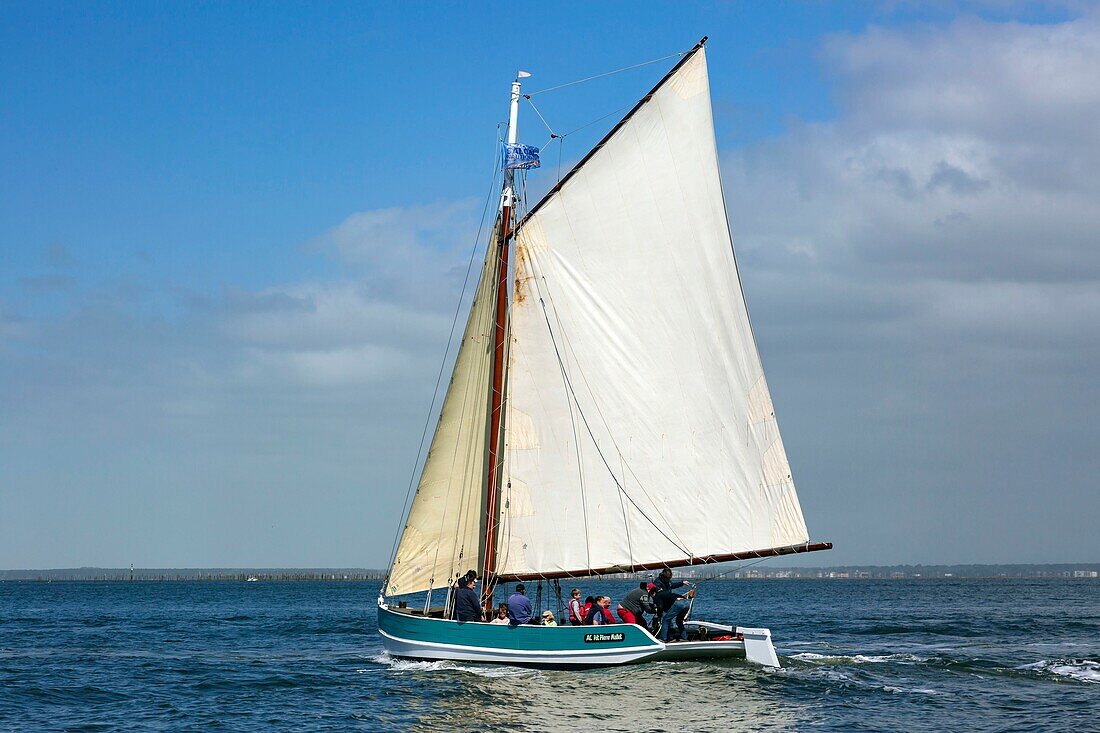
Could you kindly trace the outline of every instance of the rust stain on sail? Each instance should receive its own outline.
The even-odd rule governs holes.
[[[516,262],[514,292],[514,305],[520,305],[527,299],[529,287],[527,283],[531,276],[528,270],[529,260],[529,252],[522,238],[517,238],[516,243]]]

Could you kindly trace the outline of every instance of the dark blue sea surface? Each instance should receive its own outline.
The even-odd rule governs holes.
[[[268,582],[0,583],[0,731],[128,731],[139,730],[250,731],[410,730],[775,731],[1100,731],[1100,581],[1000,580],[846,581],[705,581],[695,607],[695,618],[771,627],[784,669],[766,670],[737,661],[660,663],[578,672],[547,671],[453,663],[396,661],[383,655],[375,621],[376,585],[367,583]],[[620,598],[629,582],[582,583],[585,594],[601,591]]]

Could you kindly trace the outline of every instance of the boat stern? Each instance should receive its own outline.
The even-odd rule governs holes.
[[[763,666],[779,668],[780,664],[771,638],[770,629],[760,628],[736,627],[736,633],[743,636],[746,660]]]

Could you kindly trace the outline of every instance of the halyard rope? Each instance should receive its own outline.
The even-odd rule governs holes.
[[[627,71],[685,55],[691,51],[682,51],[655,59],[628,66],[565,83],[539,90],[531,93],[527,97],[558,90]]]
[[[423,428],[416,459],[413,464],[408,487],[391,550],[386,580],[395,560],[399,540],[403,533],[406,516],[415,483],[418,468],[423,451],[427,433],[439,395],[439,388],[450,351],[456,325],[462,310],[462,305],[485,222],[489,204],[492,200],[502,151],[500,141],[498,124],[498,141],[494,148],[493,171],[488,193],[484,204],[478,231],[471,249],[467,270],[450,329],[444,354],[440,366],[432,397]]]

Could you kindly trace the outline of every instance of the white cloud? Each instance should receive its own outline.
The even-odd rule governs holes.
[[[726,192],[747,293],[788,436],[796,477],[805,469],[803,492],[810,526],[845,537],[850,548],[833,559],[878,557],[883,561],[904,561],[918,549],[923,559],[1031,557],[1049,560],[1087,556],[1099,549],[1080,516],[1099,511],[1094,484],[1080,468],[1100,469],[1100,460],[1082,446],[1100,442],[1100,429],[1084,404],[1100,400],[1095,374],[1100,373],[1100,194],[1095,174],[1100,158],[1100,24],[1088,17],[1059,25],[1032,26],[963,20],[942,28],[879,29],[829,39],[823,54],[840,90],[841,114],[829,123],[795,125],[782,135],[725,157]],[[1062,524],[1058,542],[1049,541],[1050,527],[1052,520]]]
[[[75,292],[69,310],[34,310],[22,317],[0,307],[0,383],[19,387],[0,391],[0,463],[5,466],[4,483],[26,494],[20,505],[46,517],[70,538],[56,552],[21,533],[27,519],[9,515],[0,520],[0,555],[16,565],[124,564],[126,542],[140,542],[142,561],[149,565],[368,564],[388,553],[389,529],[397,514],[467,264],[478,212],[462,202],[355,214],[308,245],[345,259],[349,275],[340,279],[298,281],[257,289],[233,287],[218,295],[135,281]],[[337,535],[310,530],[302,523],[347,524]],[[362,531],[369,505],[387,531]],[[310,549],[287,542],[287,533],[306,536]],[[232,517],[232,537],[221,526],[227,511]],[[167,310],[149,304],[171,301]],[[30,299],[43,291],[24,289]]]
[[[1092,16],[1045,27],[972,21],[833,37],[822,50],[840,99],[840,115],[832,122],[793,125],[786,133],[724,156],[723,171],[742,275],[811,530],[839,546],[825,562],[1075,560],[1095,557],[1099,428],[1094,425],[1100,367],[1100,195],[1096,172],[1100,167],[1100,29]],[[401,498],[476,228],[480,202],[468,201],[355,213],[307,243],[306,250],[338,260],[348,275],[332,280],[300,280],[210,294],[138,283],[99,292],[80,287],[70,295],[71,310],[0,307],[0,383],[18,387],[0,391],[0,454],[5,480],[30,496],[22,505],[70,536],[71,556],[29,561],[26,547],[42,547],[26,517],[0,519],[0,554],[16,564],[126,563],[126,542],[142,548],[146,564],[291,564],[373,562],[388,552],[390,521]],[[336,531],[315,533],[313,555],[287,543],[305,520]],[[50,265],[79,280],[76,263],[59,246],[47,254]],[[63,280],[25,282],[29,302]],[[173,302],[170,314],[148,306],[149,300]],[[120,506],[143,520],[120,523]],[[148,508],[172,507],[172,522]],[[324,509],[313,497],[324,486]]]

